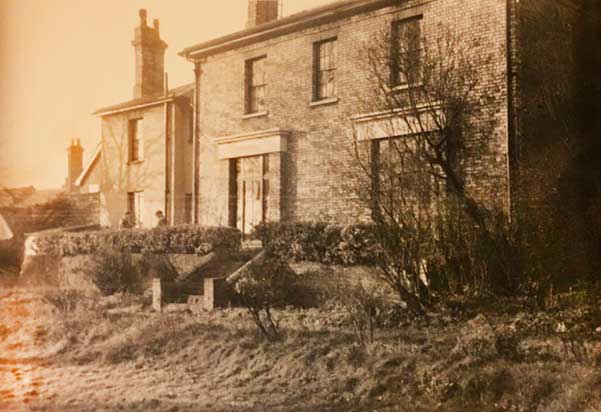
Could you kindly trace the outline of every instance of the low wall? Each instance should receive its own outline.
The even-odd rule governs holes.
[[[377,268],[368,266],[358,265],[350,266],[326,264],[303,261],[290,261],[286,264],[298,277],[297,282],[289,287],[293,290],[292,296],[294,300],[288,303],[292,305],[306,307],[312,307],[321,305],[338,293],[343,293],[345,288],[361,285],[368,290],[380,289],[387,290],[387,286],[379,277],[379,272]],[[245,276],[251,261],[226,278],[229,284],[234,285],[241,277]],[[266,258],[264,253],[260,253],[251,260],[259,262]],[[235,297],[231,297],[237,304]]]
[[[22,282],[27,285],[36,286],[45,286],[80,289],[87,290],[96,290],[95,286],[84,270],[92,261],[92,256],[88,255],[83,255],[71,257],[59,257],[47,255],[26,255],[21,270],[20,277]],[[204,262],[204,257],[195,255],[185,254],[168,254],[169,260],[176,270],[179,275],[190,272],[200,265]],[[141,254],[132,254],[133,264],[139,263],[144,256]],[[150,289],[152,278],[143,280],[148,283],[143,286]]]
[[[319,306],[332,297],[333,295],[347,287],[354,286],[363,285],[367,290],[379,288],[387,288],[387,286],[379,277],[379,270],[374,267],[358,265],[356,266],[332,265],[310,262],[289,262],[290,268],[298,275],[299,279],[298,284],[293,286],[297,289],[297,296],[298,300],[295,304],[303,306]]]

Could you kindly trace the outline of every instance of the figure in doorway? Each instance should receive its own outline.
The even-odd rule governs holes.
[[[160,227],[165,227],[168,225],[167,220],[164,216],[162,210],[161,212],[160,210],[155,213],[156,219],[157,217],[157,222],[155,227],[159,228]]]
[[[119,229],[130,229],[134,227],[134,222],[133,215],[130,211],[126,211],[128,212],[125,212],[119,223]]]

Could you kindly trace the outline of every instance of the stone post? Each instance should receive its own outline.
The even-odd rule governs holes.
[[[204,306],[204,310],[212,310],[216,308],[222,308],[228,306],[229,301],[228,296],[228,285],[225,278],[205,278],[203,286]]]
[[[162,311],[163,299],[163,287],[162,282],[160,278],[154,278],[152,281],[152,305],[153,309],[159,312]]]

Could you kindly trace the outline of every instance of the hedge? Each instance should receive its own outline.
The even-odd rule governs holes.
[[[89,232],[55,232],[41,235],[34,240],[34,246],[37,253],[41,254],[59,256],[71,256],[93,254],[103,249],[108,249],[119,252],[142,253],[203,254],[215,249],[230,252],[236,252],[240,249],[241,234],[238,229],[226,227],[210,227],[190,225],[177,226],[147,230],[140,229],[128,230],[105,230]]]
[[[267,254],[287,260],[302,261],[309,261],[330,264],[361,265],[376,265],[379,247],[376,241],[374,226],[368,225],[334,225],[321,222],[299,222],[297,223],[270,223],[259,225],[256,229],[256,233],[262,241]]]

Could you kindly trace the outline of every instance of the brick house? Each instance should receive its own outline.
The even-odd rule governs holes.
[[[192,136],[192,108],[193,84],[186,85],[168,90],[164,70],[164,53],[167,45],[160,37],[158,20],[154,20],[153,28],[147,25],[146,10],[140,10],[140,24],[135,30],[134,46],[136,63],[136,81],[132,100],[99,109],[94,114],[101,118],[101,143],[92,157],[75,182],[80,192],[99,192],[101,204],[101,224],[116,227],[126,209],[134,214],[137,226],[154,227],[156,211],[163,211],[170,224],[186,223],[192,220],[191,198],[192,188],[191,160]]]
[[[586,16],[581,6],[572,1],[530,0],[360,0],[338,1],[319,8],[280,18],[279,2],[275,0],[250,0],[248,24],[244,30],[185,48],[179,54],[195,64],[193,191],[194,221],[200,224],[237,226],[247,234],[260,221],[324,219],[343,223],[357,219],[358,212],[340,185],[348,177],[344,166],[353,122],[376,131],[380,114],[356,112],[356,96],[374,86],[357,70],[357,47],[379,31],[405,24],[415,26],[423,33],[432,33],[444,24],[460,35],[477,31],[482,47],[494,51],[492,64],[480,69],[486,86],[495,91],[494,100],[485,104],[484,110],[499,120],[485,146],[464,161],[468,188],[478,200],[512,214],[521,195],[528,199],[528,188],[522,185],[524,170],[533,175],[524,147],[537,143],[537,132],[526,127],[536,109],[525,107],[539,92],[523,74],[530,61],[525,39],[543,35],[547,10],[555,9],[565,21],[563,26],[570,37]],[[539,114],[538,121],[549,121]],[[539,178],[547,171],[539,169]]]
[[[160,37],[158,21],[148,27],[145,10],[140,10],[140,25],[135,29],[136,81],[133,100],[96,110],[102,124],[102,143],[74,183],[80,192],[100,192],[104,225],[116,226],[125,210],[133,211],[140,226],[152,227],[156,210],[164,211],[170,224],[190,222],[206,225],[231,225],[248,233],[261,221],[324,220],[345,223],[366,217],[340,183],[348,180],[349,138],[357,128],[370,131],[370,140],[391,137],[379,132],[386,113],[364,110],[356,103],[374,87],[357,64],[361,47],[377,33],[402,29],[434,36],[444,25],[460,37],[477,34],[480,46],[471,53],[491,52],[492,60],[478,71],[487,92],[495,97],[482,105],[482,110],[498,122],[483,146],[462,158],[467,189],[477,199],[514,217],[524,207],[543,205],[554,192],[558,174],[570,159],[554,142],[562,139],[557,119],[545,111],[540,92],[562,81],[574,83],[587,75],[580,57],[572,51],[598,33],[585,29],[600,13],[575,0],[344,0],[282,18],[280,0],[249,0],[246,29],[183,49],[179,54],[194,64],[195,79],[192,84],[169,90],[165,83],[163,55],[167,45]],[[567,61],[563,71],[544,70],[559,59]],[[559,27],[549,27],[549,14],[559,18]],[[552,45],[558,38],[565,39],[563,48]],[[551,168],[545,161],[552,157],[557,160]],[[395,137],[410,133],[401,131]]]

